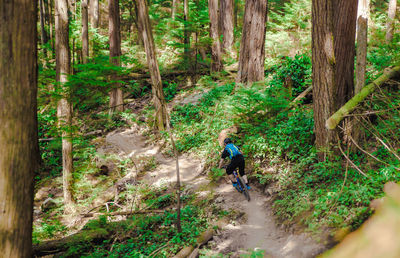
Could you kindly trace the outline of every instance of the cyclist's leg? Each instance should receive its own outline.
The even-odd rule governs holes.
[[[243,180],[246,185],[247,188],[250,189],[250,185],[249,187],[247,176],[245,174],[245,169],[244,171],[245,165],[245,161],[243,156],[241,156],[238,160],[239,173]]]
[[[244,180],[246,184],[248,183],[247,180],[247,176],[245,174],[245,161],[243,156],[240,156],[236,158],[237,162],[237,165],[239,169],[239,173],[240,175]]]
[[[236,183],[235,176],[234,178],[233,172],[235,169],[236,168],[232,161],[231,161],[229,165],[226,168],[226,172],[230,179],[232,183]]]

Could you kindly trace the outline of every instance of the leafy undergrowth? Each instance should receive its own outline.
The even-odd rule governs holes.
[[[341,228],[355,229],[370,216],[372,212],[369,207],[370,200],[383,196],[382,188],[387,181],[400,181],[398,150],[400,145],[399,138],[399,130],[400,120],[398,108],[400,99],[397,82],[393,82],[372,95],[355,113],[360,114],[361,135],[358,148],[347,150],[342,142],[341,147],[354,165],[353,167],[339,150],[332,158],[324,162],[318,162],[314,146],[313,119],[312,105],[307,104],[313,101],[307,97],[302,104],[294,108],[287,108],[289,103],[310,84],[311,64],[308,55],[299,55],[294,58],[288,58],[279,66],[272,67],[265,82],[246,87],[236,85],[230,82],[222,82],[218,84],[205,77],[201,82],[211,88],[200,100],[199,104],[190,104],[175,107],[171,115],[171,119],[177,139],[177,146],[180,152],[192,152],[204,159],[213,179],[221,176],[220,170],[214,169],[219,158],[220,149],[217,139],[220,131],[236,124],[241,130],[239,134],[231,136],[242,149],[246,157],[248,172],[253,183],[257,182],[270,188],[275,192],[273,202],[275,213],[283,224],[301,223],[309,230],[317,234],[327,228],[333,232]],[[293,83],[292,92],[285,87],[285,79],[289,75]],[[377,158],[372,158],[368,153]]]
[[[108,223],[105,217],[101,217],[98,221],[91,221],[88,227],[94,227],[94,228],[114,226],[118,225],[117,229],[111,230],[117,233],[112,236],[108,239],[99,244],[84,245],[71,247],[64,256],[68,257],[79,255],[82,257],[144,257],[156,255],[167,257],[172,256],[185,246],[195,243],[197,236],[208,226],[207,219],[204,215],[201,208],[191,205],[187,205],[181,209],[182,228],[182,232],[178,233],[175,225],[176,221],[176,211],[166,211],[162,214],[152,215],[135,215],[120,223]]]

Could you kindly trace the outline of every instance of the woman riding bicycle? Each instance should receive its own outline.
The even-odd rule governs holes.
[[[237,185],[237,184],[233,175],[233,171],[235,171],[235,169],[239,168],[239,173],[242,178],[243,178],[244,182],[246,185],[247,189],[251,189],[248,183],[247,177],[244,173],[245,163],[244,157],[243,155],[237,146],[233,144],[231,139],[230,138],[226,138],[225,140],[224,138],[224,145],[225,147],[221,155],[221,159],[219,163],[219,168],[221,168],[225,158],[229,156],[231,160],[230,164],[226,167],[226,172],[231,180],[232,184],[236,189]]]

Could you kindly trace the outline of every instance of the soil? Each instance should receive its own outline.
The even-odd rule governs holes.
[[[215,235],[212,241],[207,244],[201,252],[201,256],[211,256],[222,254],[231,257],[238,257],[243,254],[248,254],[253,251],[264,252],[264,257],[314,257],[324,251],[324,246],[311,239],[306,233],[289,233],[291,230],[284,230],[275,222],[271,206],[268,201],[268,197],[261,193],[261,190],[254,187],[250,190],[251,201],[247,202],[244,196],[239,193],[228,182],[223,182],[216,186],[211,187],[216,197],[214,202],[224,210],[233,210],[242,215],[239,219],[232,221]],[[154,170],[143,175],[141,179],[152,185],[173,184],[176,180],[176,162],[174,158],[165,156],[160,152],[160,146],[147,144],[145,137],[141,135],[136,127],[122,131],[113,132],[106,136],[106,143],[119,150],[121,155],[125,155],[138,162],[142,159],[153,157],[157,166]],[[210,191],[210,183],[204,171],[202,162],[188,155],[179,156],[179,167],[182,184],[199,192],[199,196],[203,195],[202,191]],[[205,185],[209,187],[199,187]]]

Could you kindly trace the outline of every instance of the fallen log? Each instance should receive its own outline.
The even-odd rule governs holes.
[[[103,228],[96,228],[98,229],[84,230],[61,239],[48,241],[33,246],[33,257],[39,257],[43,256],[57,253],[65,251],[70,247],[84,243],[96,241],[100,241],[106,239],[110,236],[112,232],[110,232]]]
[[[388,72],[384,74],[371,83],[366,86],[343,106],[337,111],[327,120],[325,125],[327,129],[332,130],[336,128],[336,127],[346,115],[353,111],[361,101],[362,101],[370,94],[374,91],[376,87],[380,86],[388,80],[400,75],[400,66],[397,66]]]
[[[82,214],[84,218],[85,217],[92,217],[98,215],[110,216],[123,215],[129,215],[140,214],[157,213],[164,213],[165,210],[140,210],[138,211],[122,211],[118,212],[102,213],[88,213]]]

